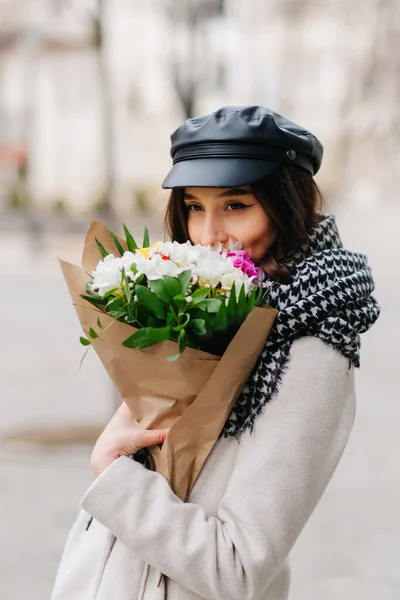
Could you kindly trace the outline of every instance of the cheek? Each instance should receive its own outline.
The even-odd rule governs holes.
[[[197,222],[197,226],[193,219],[188,218],[187,226],[190,240],[193,244],[201,243],[200,242],[201,231],[200,229]]]
[[[262,211],[253,215],[252,222],[247,223],[242,239],[243,247],[249,251],[250,257],[254,260],[261,260],[266,254],[271,245],[275,242],[277,235],[269,219],[262,209]]]

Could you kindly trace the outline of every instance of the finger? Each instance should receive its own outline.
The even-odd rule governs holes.
[[[144,430],[142,433],[142,439],[143,447],[147,447],[152,445],[163,444],[167,436],[170,429],[163,429],[159,430]]]

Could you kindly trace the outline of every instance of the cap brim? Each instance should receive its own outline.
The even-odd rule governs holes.
[[[178,187],[233,187],[247,185],[263,179],[279,167],[280,163],[265,160],[234,158],[199,158],[179,162],[174,165],[162,184],[162,188],[167,189]]]

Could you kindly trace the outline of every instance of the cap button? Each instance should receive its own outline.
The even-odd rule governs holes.
[[[295,159],[297,155],[296,151],[292,149],[291,149],[287,151],[287,155],[290,160],[295,160]]]

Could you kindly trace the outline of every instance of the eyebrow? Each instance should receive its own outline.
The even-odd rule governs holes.
[[[251,191],[244,188],[231,188],[217,195],[217,197],[226,198],[224,197],[241,196],[246,196],[251,194]],[[184,194],[184,199],[191,200],[195,200],[198,198],[186,192]]]

